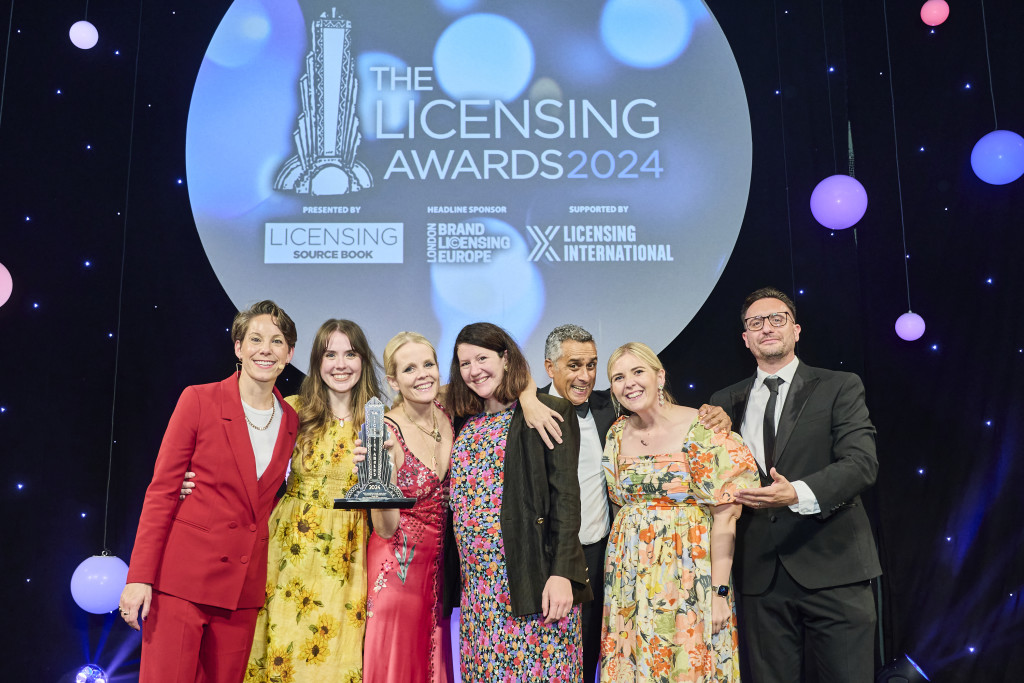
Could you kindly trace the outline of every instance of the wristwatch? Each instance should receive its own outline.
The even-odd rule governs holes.
[[[727,597],[729,593],[729,586],[727,585],[716,586],[712,585],[711,589],[713,593],[723,597]]]

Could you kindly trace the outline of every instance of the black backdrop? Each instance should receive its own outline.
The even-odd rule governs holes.
[[[746,292],[768,283],[795,292],[803,334],[798,353],[810,364],[856,371],[864,377],[879,443],[880,475],[871,496],[883,564],[880,653],[887,660],[907,651],[935,681],[1017,681],[1024,666],[1020,593],[1024,580],[1020,496],[1024,316],[1017,305],[1024,287],[1021,180],[999,188],[979,182],[969,167],[971,146],[994,127],[980,3],[951,0],[951,19],[931,33],[918,17],[920,0],[887,2],[892,74],[888,62],[881,0],[717,2],[709,3],[732,45],[747,89],[755,144],[752,186],[741,235],[723,277],[697,316],[662,353],[677,397],[693,405],[754,369],[739,337],[738,306]],[[161,432],[183,385],[222,379],[234,366],[226,329],[234,310],[206,260],[193,223],[184,178],[184,132],[192,85],[208,42],[230,1],[92,0],[87,15],[102,33],[96,49],[79,51],[66,39],[69,25],[82,17],[83,1],[2,0],[0,27],[7,34],[0,128],[0,260],[14,276],[14,295],[0,311],[7,358],[0,379],[0,442],[4,458],[2,507],[3,671],[13,680],[64,680],[80,665],[94,660],[130,681],[137,670],[137,639],[111,616],[90,616],[73,604],[68,583],[76,564],[105,547],[126,560]],[[1015,0],[989,0],[986,6],[992,79],[1001,128],[1024,133],[1023,5]],[[870,204],[856,228],[832,234],[815,223],[806,207],[816,182],[848,167],[848,133]],[[923,339],[907,343],[894,336],[893,322],[908,309],[905,266],[909,269],[913,307],[929,324]],[[662,293],[636,295],[654,316]],[[290,368],[279,383],[286,394],[302,377]]]

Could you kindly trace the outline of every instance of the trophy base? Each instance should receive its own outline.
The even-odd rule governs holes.
[[[386,499],[370,498],[335,498],[333,509],[407,509],[413,507],[416,501],[416,498],[390,498]]]

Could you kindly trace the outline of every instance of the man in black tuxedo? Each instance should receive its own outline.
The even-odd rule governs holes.
[[[553,382],[539,390],[561,396],[576,406],[580,429],[579,478],[582,510],[580,536],[587,564],[589,583],[594,593],[594,600],[583,604],[581,617],[584,678],[585,683],[593,683],[599,666],[604,586],[604,560],[610,525],[610,512],[606,481],[602,466],[603,449],[606,435],[615,417],[608,390],[594,391],[597,372],[597,349],[592,335],[576,324],[558,326],[548,335],[545,346],[545,370]]]
[[[876,616],[870,580],[882,574],[872,532],[859,494],[874,483],[877,470],[874,428],[869,419],[861,379],[853,374],[810,367],[797,360],[794,349],[801,330],[792,300],[780,290],[764,287],[747,297],[741,311],[744,328],[742,338],[757,361],[756,375],[713,394],[710,403],[723,406],[735,423],[759,465],[763,488],[737,492],[737,500],[749,508],[738,521],[734,581],[740,596],[740,643],[754,683],[794,683],[802,680],[805,637],[821,681],[860,683],[873,680],[873,638]]]

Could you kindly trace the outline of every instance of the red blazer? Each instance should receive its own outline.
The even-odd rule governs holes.
[[[284,412],[271,463],[259,480],[235,374],[219,383],[190,386],[184,390],[171,417],[156,460],[153,479],[147,490],[126,581],[152,584],[155,589],[192,602],[229,609],[262,607],[265,599],[268,540],[268,519],[277,501],[276,496],[288,468],[298,429],[298,414],[273,390]],[[185,471],[195,471],[198,485],[183,502],[178,499]]]

